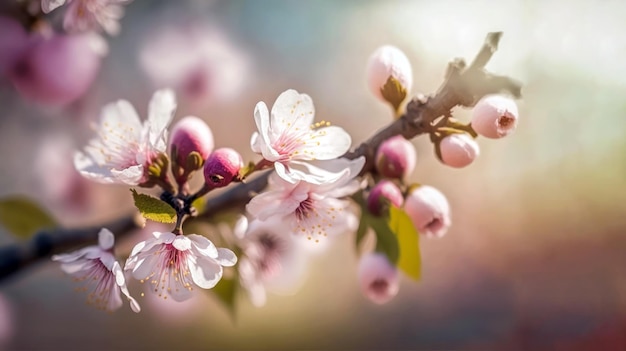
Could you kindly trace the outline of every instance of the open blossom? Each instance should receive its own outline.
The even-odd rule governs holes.
[[[74,276],[78,282],[84,282],[85,286],[81,290],[88,292],[88,303],[94,305],[98,308],[109,311],[113,311],[121,307],[122,301],[120,291],[126,296],[130,303],[131,309],[135,312],[140,312],[140,307],[136,300],[130,296],[122,269],[111,252],[114,244],[114,235],[108,230],[104,228],[99,232],[99,246],[90,246],[68,254],[61,254],[52,256],[52,260],[61,262],[61,267],[65,272]]]
[[[305,94],[300,94],[294,90],[288,90],[279,95],[273,106],[270,114],[264,102],[260,102],[256,105],[254,116],[258,131],[253,134],[251,140],[251,147],[254,152],[262,154],[267,161],[273,162],[277,175],[289,182],[294,183],[300,180],[304,180],[310,183],[320,184],[335,181],[338,174],[330,173],[319,167],[313,165],[308,161],[319,160],[331,160],[342,156],[349,148],[351,144],[351,139],[349,134],[341,128],[324,121],[313,124],[314,116],[314,107],[311,98]]]
[[[95,31],[99,32],[102,29],[110,35],[115,35],[119,34],[120,28],[119,21],[125,12],[121,4],[131,1],[129,0],[42,0],[42,9],[44,13],[48,13],[61,6],[68,4],[64,17],[63,25],[65,30],[69,32],[80,32]]]
[[[102,183],[111,183],[137,185],[147,181],[147,174],[148,166],[161,154],[165,153],[167,146],[167,128],[173,117],[176,106],[176,102],[173,92],[169,90],[160,90],[154,94],[148,108],[148,119],[142,124],[134,108],[128,101],[122,100],[109,104],[103,108],[98,132],[99,136],[91,141],[85,148],[85,153],[77,152],[74,156],[74,164],[77,170],[86,178]]]
[[[218,248],[206,237],[194,234],[186,235],[178,235],[171,233],[153,232],[154,237],[139,243],[135,246],[126,262],[124,269],[131,271],[134,278],[138,279],[142,283],[150,283],[152,291],[165,299],[169,296],[176,301],[183,301],[191,297],[194,285],[203,289],[211,289],[219,282],[223,273],[223,266],[232,266],[237,262],[237,258],[231,250],[224,248]]]
[[[350,202],[343,198],[352,194],[359,190],[360,184],[355,178],[363,167],[365,159],[362,157],[355,160],[337,159],[329,162],[333,165],[328,171],[339,173],[339,179],[323,184],[316,184],[303,181],[292,183],[286,181],[274,173],[270,176],[268,190],[254,197],[247,205],[248,212],[262,221],[275,217],[282,219],[292,233],[305,235],[310,239],[315,236],[317,242],[319,237],[341,233],[346,230],[346,217],[354,215],[348,209]]]
[[[234,231],[239,239],[243,254],[238,266],[238,270],[241,284],[248,292],[251,302],[258,307],[265,305],[267,290],[281,294],[293,293],[300,285],[303,280],[304,258],[303,246],[295,243],[295,236],[284,234],[284,225],[279,219],[271,219],[267,221],[255,220],[249,223],[243,216],[237,223]]]

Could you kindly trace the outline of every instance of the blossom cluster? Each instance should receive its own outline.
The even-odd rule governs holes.
[[[393,135],[376,147],[376,154],[369,162],[374,167],[366,168],[366,155],[347,156],[353,142],[348,131],[325,120],[316,120],[314,104],[310,96],[291,89],[280,94],[270,109],[263,101],[254,106],[253,119],[257,129],[250,138],[250,147],[261,159],[246,164],[236,150],[226,147],[216,148],[211,128],[200,117],[184,116],[168,132],[178,106],[174,90],[164,89],[155,92],[148,106],[147,117],[143,122],[129,101],[119,100],[103,107],[94,139],[74,155],[74,167],[86,178],[104,184],[117,184],[147,189],[160,188],[159,199],[143,194],[141,198],[152,203],[149,207],[135,198],[135,204],[146,218],[153,219],[154,201],[167,205],[174,211],[174,228],[169,231],[154,231],[151,237],[136,244],[122,267],[115,259],[112,233],[102,228],[99,244],[72,253],[54,256],[53,260],[61,262],[63,270],[85,283],[89,301],[101,309],[113,310],[122,306],[120,291],[129,301],[133,311],[139,312],[139,303],[130,295],[125,274],[133,277],[159,297],[179,301],[188,300],[197,289],[212,289],[224,278],[246,289],[253,305],[260,306],[266,303],[267,291],[290,292],[301,282],[308,257],[315,247],[325,247],[332,237],[357,233],[357,227],[374,230],[377,241],[395,230],[391,223],[391,208],[405,214],[412,231],[422,238],[442,238],[451,226],[450,206],[444,194],[434,187],[409,181],[416,167],[417,153],[412,143],[401,135]],[[486,96],[475,104],[471,123],[464,124],[449,116],[429,122],[428,130],[436,155],[445,164],[456,168],[468,166],[480,153],[475,137],[501,138],[516,128],[518,115],[515,102],[504,96]],[[219,230],[219,243],[227,247],[217,247],[206,233],[184,233],[184,220],[198,215],[197,200],[216,189],[242,182],[262,171],[267,172],[267,187],[253,195],[231,231]],[[368,64],[367,79],[374,96],[391,105],[397,119],[402,115],[402,105],[410,91],[413,79],[409,59],[396,47],[384,46],[374,52]],[[378,245],[373,251],[362,253],[356,277],[364,295],[375,303],[387,303],[399,292],[400,267],[395,256]],[[198,172],[205,178],[199,189],[193,189],[190,180]],[[405,252],[415,252],[416,247]]]

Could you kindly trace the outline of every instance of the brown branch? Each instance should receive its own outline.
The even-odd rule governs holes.
[[[482,47],[473,61],[468,67],[463,59],[455,59],[448,66],[444,82],[433,96],[415,98],[408,103],[406,111],[401,117],[379,131],[352,151],[343,156],[352,160],[363,155],[367,158],[361,175],[374,170],[374,160],[376,151],[382,142],[395,135],[403,135],[407,140],[428,132],[433,121],[440,117],[451,115],[451,110],[457,106],[471,107],[484,95],[505,92],[519,98],[521,94],[521,85],[509,77],[495,75],[485,71],[484,67],[495,53],[502,33],[497,32],[488,34]],[[93,228],[68,230],[60,229],[39,233],[29,244],[11,246],[0,249],[0,281],[40,259],[65,250],[69,247],[96,241],[96,235],[101,227],[107,227],[119,236],[124,235],[137,226],[131,215],[112,223],[108,223]],[[239,183],[221,194],[208,199],[200,218],[208,219],[220,212],[243,207],[255,193],[260,192],[267,184],[267,179],[270,172],[266,172],[245,183]]]

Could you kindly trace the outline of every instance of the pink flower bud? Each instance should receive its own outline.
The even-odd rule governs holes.
[[[25,30],[21,24],[13,18],[2,16],[0,16],[0,75],[4,75],[12,67],[27,48],[28,46],[28,36]]]
[[[449,203],[446,198],[440,191],[433,187],[429,186],[420,186],[410,191],[405,200],[404,208],[419,233],[428,237],[441,237],[444,235],[451,224]]]
[[[411,91],[413,80],[411,64],[405,54],[399,49],[393,46],[386,45],[379,48],[370,56],[367,67],[366,74],[369,87],[374,95],[383,101],[387,101],[381,91],[390,77],[394,77],[407,92]]]
[[[358,270],[358,278],[362,293],[369,299],[375,303],[379,304],[383,304],[389,301],[398,294],[399,286],[399,274],[397,268],[390,263],[387,257],[382,253],[374,253],[364,254],[360,260]]]
[[[401,207],[404,201],[401,190],[392,181],[386,180],[380,180],[372,189],[367,199],[367,205],[368,209],[373,215],[378,216],[382,215],[387,206],[390,204],[397,207]]]
[[[479,155],[480,151],[479,147],[475,140],[470,136],[466,134],[451,134],[442,139],[439,145],[442,161],[446,165],[457,168],[461,168],[467,166],[473,162],[475,158]]]
[[[518,119],[518,110],[515,101],[507,97],[496,95],[490,95],[482,98],[473,108],[471,125],[476,132],[484,137],[496,139],[506,136],[514,131],[517,125]]]
[[[193,152],[198,152],[202,162],[209,157],[214,147],[214,140],[213,135],[208,125],[202,119],[192,116],[187,116],[182,119],[174,126],[170,140],[170,147],[175,153],[173,162],[184,169],[188,166],[188,156]],[[198,166],[203,166],[201,161]],[[191,169],[187,171],[193,171],[196,169]]]
[[[401,179],[412,173],[415,167],[417,155],[413,144],[400,135],[398,135],[388,139],[382,143],[378,149],[376,156],[376,169],[383,177]]]
[[[243,165],[243,160],[240,154],[232,148],[221,148],[214,151],[207,159],[204,166],[204,174],[207,185],[214,188],[222,187],[227,185],[238,175],[239,171]]]
[[[98,73],[100,65],[100,56],[94,48],[93,37],[87,33],[77,35],[53,35],[49,38],[38,37],[33,39],[32,45],[28,48],[14,65],[9,75],[13,83],[22,96],[44,104],[65,105],[74,101],[86,93]]]

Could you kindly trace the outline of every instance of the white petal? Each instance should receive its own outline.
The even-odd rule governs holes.
[[[161,152],[165,152],[167,144],[167,128],[172,120],[177,106],[175,96],[173,91],[169,89],[164,89],[155,92],[149,104],[148,111],[148,119],[146,123],[149,127],[149,141],[154,149]]]
[[[102,108],[100,118],[100,128],[104,131],[114,131],[118,133],[123,132],[127,139],[132,137],[132,140],[139,141],[142,125],[138,115],[132,104],[125,100],[119,100],[115,102],[107,104]]]
[[[92,260],[78,260],[80,261],[75,261],[67,263],[63,263],[61,264],[61,268],[65,273],[70,274],[74,274],[80,271],[82,271],[89,268],[93,266],[93,264],[94,264]]]
[[[237,257],[234,252],[229,249],[225,248],[218,248],[217,251],[218,251],[218,255],[215,259],[220,265],[225,266],[234,266],[237,262]]]
[[[147,278],[150,274],[154,272],[157,264],[161,258],[162,255],[155,253],[163,248],[162,244],[153,247],[149,250],[141,253],[135,256],[130,256],[126,262],[125,270],[131,270],[132,274],[134,278],[139,280]]]
[[[300,191],[296,191],[296,184],[290,188],[272,191],[267,191],[259,194],[252,198],[245,208],[250,214],[263,221],[273,216],[283,216],[292,213],[297,209],[301,202],[305,200],[308,196],[306,192]]]
[[[102,228],[99,233],[98,235],[98,239],[99,245],[102,250],[108,250],[114,247],[115,238],[112,232],[105,228]]]
[[[91,180],[104,184],[121,183],[121,181],[117,180],[111,173],[111,169],[108,167],[104,167],[97,164],[93,158],[86,155],[81,152],[76,152],[74,155],[74,165],[77,171],[84,177]]]
[[[268,138],[269,133],[270,119],[268,108],[264,102],[258,102],[255,107],[254,114],[254,118],[257,129],[262,139],[257,141],[257,143],[261,142],[267,145],[271,142]]]
[[[118,262],[115,262],[112,269],[112,272],[115,276],[115,280],[121,291],[126,297],[129,300],[131,309],[136,313],[140,312],[141,309],[138,303],[130,294],[128,289],[126,285],[124,274]]]
[[[209,289],[214,287],[218,283],[222,276],[223,271],[222,266],[212,259],[199,256],[197,262],[193,263],[193,265],[190,261],[189,267],[194,283],[200,287],[205,289]]]
[[[324,163],[320,162],[315,163],[293,160],[288,163],[288,169],[277,163],[275,163],[275,169],[277,174],[286,181],[291,182],[304,181],[313,184],[320,185],[318,184],[333,183],[346,175],[347,171],[337,173],[331,172],[318,166],[319,165]]]
[[[275,140],[279,135],[293,131],[299,131],[308,130],[313,122],[314,116],[314,107],[311,97],[305,94],[300,94],[296,91],[291,89],[281,93],[272,107],[271,116],[271,124],[272,140]]]
[[[127,168],[120,171],[115,169],[111,170],[111,173],[115,179],[122,183],[130,185],[138,185],[143,177],[144,173],[144,169],[143,165],[136,165]]]
[[[174,240],[172,243],[173,247],[180,251],[185,251],[191,249],[191,247],[192,243],[190,239],[182,235],[178,235]]]
[[[249,225],[248,220],[246,216],[241,215],[237,220],[233,228],[233,233],[237,238],[242,239],[244,238],[247,231]]]
[[[258,132],[254,132],[251,137],[250,144],[252,151],[256,153],[260,153],[263,151],[262,150],[261,146],[263,141],[262,140],[259,133]]]
[[[98,247],[94,246],[89,246],[70,253],[54,255],[52,257],[52,261],[57,261],[63,263],[67,263],[75,261],[84,257],[91,253],[91,254],[96,253],[98,254],[102,252]]]
[[[66,0],[42,0],[41,4],[42,8],[42,11],[46,14],[47,14],[57,8],[65,4]]]
[[[298,149],[300,150],[299,156],[311,156],[311,159],[328,160],[337,158],[345,154],[349,149],[351,145],[351,137],[345,130],[340,127],[334,126],[329,126],[312,131],[309,137],[304,139],[306,144],[302,147]]]
[[[207,238],[203,236],[195,234],[191,234],[186,237],[193,242],[193,249],[198,253],[203,256],[214,258],[218,256],[218,251],[214,244]]]

